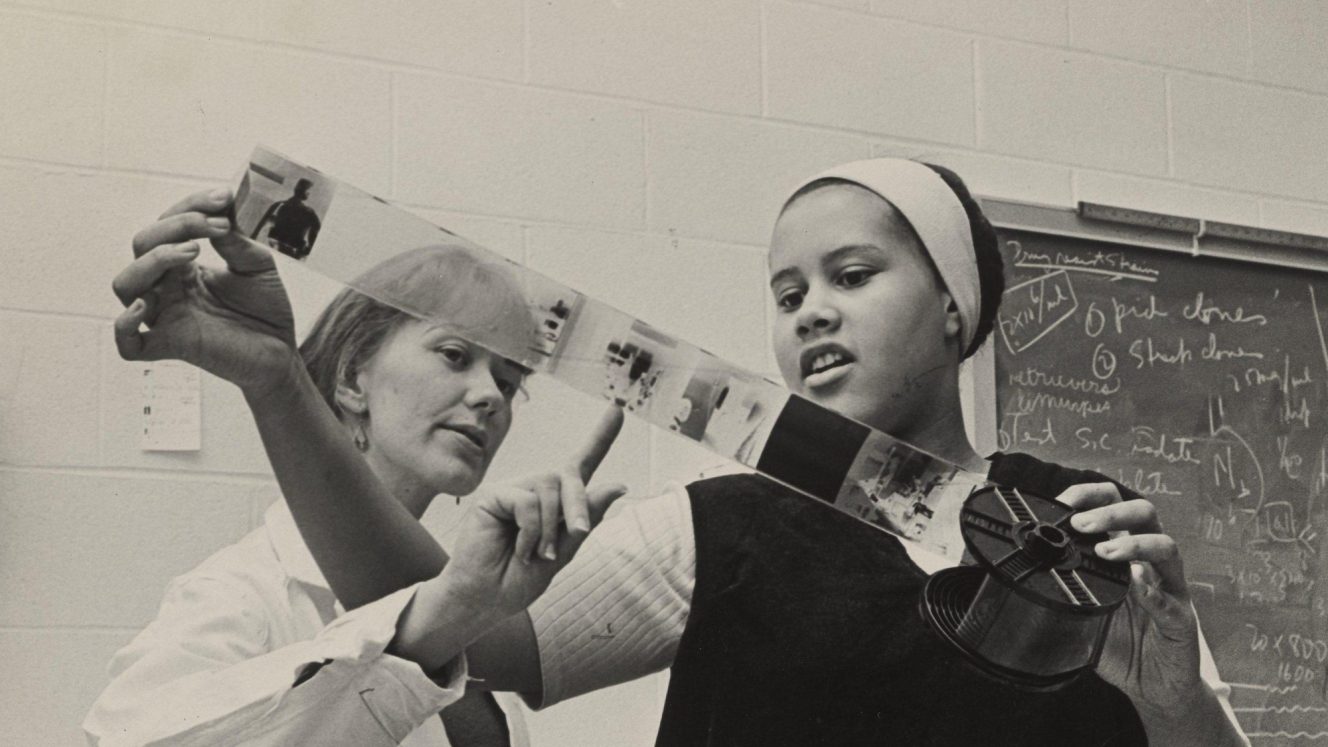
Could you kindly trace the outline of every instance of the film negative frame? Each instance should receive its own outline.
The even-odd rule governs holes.
[[[321,275],[416,317],[448,325],[459,337],[591,396],[613,401],[628,413],[876,527],[958,563],[965,549],[959,526],[961,508],[970,493],[989,484],[986,478],[792,393],[779,384],[660,331],[642,321],[478,245],[386,201],[258,145],[237,184],[234,214],[238,231],[256,245],[290,255]],[[507,279],[484,286],[490,289],[518,288],[525,314],[511,314],[499,291],[452,300],[429,290],[428,276],[408,284],[375,282],[375,267],[411,251],[437,251],[440,256],[460,248],[487,270],[475,277],[483,285],[488,272]],[[284,213],[296,226],[271,225]]]

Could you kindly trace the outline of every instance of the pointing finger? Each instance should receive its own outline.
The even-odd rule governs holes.
[[[576,468],[583,483],[589,482],[594,473],[608,453],[621,429],[624,417],[622,409],[612,404],[603,414],[580,451],[575,454],[571,462]]]
[[[555,475],[536,484],[535,491],[538,498],[540,522],[538,551],[539,556],[547,560],[555,560],[561,508],[559,482]]]
[[[586,487],[575,470],[569,469],[560,474],[562,511],[565,523],[570,532],[583,534],[588,533],[591,527],[589,512],[587,504]]]

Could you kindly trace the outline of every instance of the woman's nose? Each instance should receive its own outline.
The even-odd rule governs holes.
[[[809,294],[804,299],[797,317],[797,332],[799,336],[805,338],[810,336],[832,332],[838,328],[841,320],[839,310],[821,294]]]
[[[487,366],[473,366],[468,373],[467,391],[465,399],[467,406],[475,410],[491,414],[497,410],[504,399],[493,373],[489,371]]]

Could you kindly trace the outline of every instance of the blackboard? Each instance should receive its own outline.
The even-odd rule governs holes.
[[[1204,254],[1202,240],[1175,235],[1153,247],[1104,231],[1098,234],[1080,220],[1076,231],[1046,232],[1024,226],[998,228],[1007,274],[1007,288],[993,341],[998,447],[1102,472],[1152,499],[1166,528],[1180,543],[1200,620],[1243,727],[1255,744],[1328,744],[1328,337],[1328,273]],[[1250,246],[1230,254],[1254,260],[1273,252]]]

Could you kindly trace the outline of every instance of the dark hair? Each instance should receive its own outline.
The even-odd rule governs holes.
[[[980,304],[972,341],[960,358],[967,359],[980,348],[992,331],[1005,286],[1004,265],[995,231],[961,178],[950,169],[935,164],[920,162],[938,174],[959,200],[967,215],[979,276]],[[852,181],[834,176],[815,180],[804,185],[785,201],[781,214],[797,199],[825,187],[838,184],[858,185]],[[930,254],[924,252],[924,256],[940,284],[945,285]]]
[[[399,310],[351,288],[344,288],[319,315],[298,351],[320,394],[339,418],[345,415],[335,396],[339,384],[353,382],[364,365],[376,354],[390,333],[404,322],[417,318],[455,320],[479,337],[515,329],[521,334],[534,335],[535,323],[514,281],[498,268],[459,246],[428,246],[400,253],[372,268],[351,282],[353,286],[408,307],[410,312]]]
[[[965,360],[980,348],[992,331],[1005,287],[1004,264],[995,231],[962,179],[952,170],[935,164],[923,162],[923,164],[938,174],[956,195],[967,214],[978,268],[980,288],[980,309],[971,344],[962,356]]]

